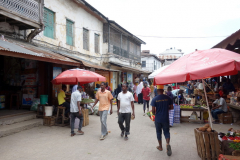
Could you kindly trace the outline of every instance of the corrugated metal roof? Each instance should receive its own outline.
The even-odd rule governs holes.
[[[123,65],[118,63],[110,62],[112,64],[122,68],[123,69],[134,72],[143,73],[148,73],[146,74],[152,73],[150,71],[140,70],[142,69],[133,68],[129,66],[123,66]]]
[[[29,55],[33,56],[30,58],[32,59],[49,62],[56,63],[70,65],[74,66],[78,66],[81,64],[78,62],[73,60],[58,54],[44,49],[40,47],[35,46],[29,43],[24,42],[10,39],[6,39],[8,40],[0,40],[0,48],[0,55],[4,55],[8,56],[6,53],[2,52],[1,51],[6,51],[15,53],[15,56],[18,57],[25,58],[29,58]],[[22,55],[17,55],[17,53],[21,54]],[[11,54],[11,56],[14,56],[14,54]],[[25,54],[28,57],[24,57]]]
[[[239,39],[240,39],[240,29],[234,33],[220,42],[211,48],[221,48],[226,49],[229,44],[231,45],[235,45],[233,44]]]

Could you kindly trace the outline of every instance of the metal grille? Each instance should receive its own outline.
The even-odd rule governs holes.
[[[99,35],[97,34],[95,34],[95,53],[99,53]]]
[[[88,50],[89,50],[89,31],[87,29],[83,29],[83,49]]]
[[[0,6],[1,6],[11,11],[21,15],[22,16],[30,19],[37,22],[40,22],[39,10],[40,8],[39,2],[38,2],[35,0],[0,0]]]

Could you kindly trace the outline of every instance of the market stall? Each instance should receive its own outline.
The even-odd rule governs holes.
[[[197,51],[192,53],[184,56],[180,58],[160,73],[154,78],[154,83],[158,85],[163,84],[169,84],[177,82],[181,82],[201,79],[203,84],[204,94],[206,101],[209,117],[209,121],[210,123],[203,127],[198,129],[195,129],[195,133],[196,143],[198,151],[198,155],[203,159],[215,159],[219,156],[220,152],[219,141],[217,136],[218,132],[213,129],[212,123],[212,119],[208,99],[204,79],[221,76],[232,75],[237,74],[240,69],[240,55],[236,53],[227,50],[221,49],[209,49],[211,50]]]
[[[84,87],[85,88],[83,85],[88,84],[99,81],[105,82],[106,80],[106,78],[94,72],[82,69],[69,69],[71,70],[67,70],[58,75],[55,79],[52,80],[52,83],[56,85],[58,84],[75,85],[80,85]],[[89,110],[87,106],[92,103],[96,100],[90,99],[90,97],[84,92],[83,91],[81,105],[84,108],[82,112],[83,112],[84,119],[83,126],[88,125],[89,123],[89,119],[88,114],[89,116]],[[57,110],[56,124],[58,124],[65,125],[65,121],[69,121],[68,117],[63,116],[65,115],[63,114],[60,114],[61,110],[64,114],[65,111],[65,107],[59,106],[58,105]],[[71,99],[71,94],[69,93],[67,93],[68,99]],[[80,122],[76,122],[77,125]],[[77,121],[78,121],[77,117],[76,120]]]

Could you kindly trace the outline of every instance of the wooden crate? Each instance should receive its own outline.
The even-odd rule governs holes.
[[[46,115],[43,119],[43,125],[50,126],[51,126],[55,125],[55,121],[56,117],[46,117]]]
[[[227,124],[231,124],[232,122],[233,116],[232,118],[232,113],[221,113],[223,114],[218,114],[218,118],[220,123]]]
[[[200,158],[203,160],[207,159],[208,160],[216,160],[221,152],[220,147],[220,142],[218,138],[218,133],[216,131],[212,132],[203,132],[198,130],[198,128],[194,130],[195,134],[196,143],[197,147],[197,151]]]
[[[83,121],[83,127],[88,125],[89,123],[89,118],[88,109],[83,109],[82,112],[84,120]]]

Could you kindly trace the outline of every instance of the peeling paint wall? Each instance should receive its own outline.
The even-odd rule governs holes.
[[[105,46],[103,51],[103,22],[102,22],[82,8],[76,3],[71,0],[45,0],[45,7],[49,9],[54,12],[55,12],[55,35],[54,39],[49,38],[45,36],[44,37],[44,32],[42,32],[37,36],[34,38],[36,39],[47,42],[54,45],[63,47],[69,49],[73,51],[78,51],[84,54],[89,55],[96,56],[100,57],[102,54],[106,54],[108,52],[105,52],[106,49]],[[74,45],[72,46],[66,44],[66,17],[74,22]],[[85,28],[89,30],[89,51],[83,49],[83,28]],[[101,53],[95,53],[95,48],[94,35],[95,33],[100,35],[99,41],[99,52]],[[80,57],[83,58],[87,60],[92,61],[96,63],[100,63],[99,61],[93,58],[91,59],[88,57],[84,56]],[[104,50],[105,53],[103,53]]]

